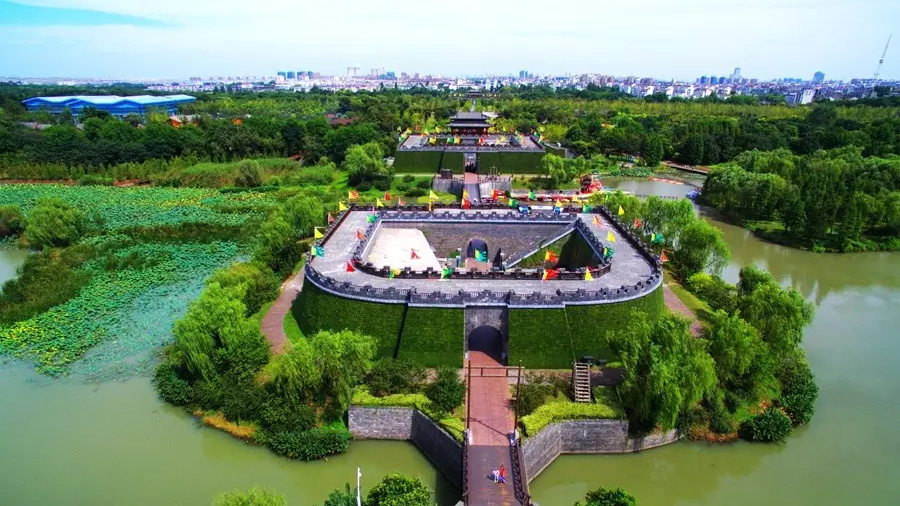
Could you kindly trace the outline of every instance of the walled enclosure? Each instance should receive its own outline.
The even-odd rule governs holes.
[[[348,417],[349,429],[356,439],[375,439],[408,440],[414,443],[458,489],[462,489],[463,446],[449,434],[416,409],[399,407],[370,407],[350,406]]]

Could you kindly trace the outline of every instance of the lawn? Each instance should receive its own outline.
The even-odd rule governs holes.
[[[670,271],[666,270],[664,273],[664,282],[668,287],[698,318],[705,328],[709,320],[709,316],[714,312],[708,304],[700,299],[682,285],[675,281]]]

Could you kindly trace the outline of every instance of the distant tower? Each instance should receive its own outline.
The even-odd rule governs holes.
[[[736,66],[732,75],[732,80],[736,82],[740,80],[741,76],[741,68]]]
[[[817,71],[814,75],[812,81],[813,84],[821,84],[824,82],[825,74],[821,71]]]
[[[347,76],[350,77],[355,77],[357,74],[360,68],[359,66],[350,66],[352,67],[347,67]]]
[[[877,80],[879,76],[881,67],[884,61],[892,36],[891,34],[886,44],[880,59],[879,60],[878,65],[874,74],[874,80]]]

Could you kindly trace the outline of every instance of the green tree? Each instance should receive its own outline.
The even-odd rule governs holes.
[[[352,186],[356,186],[363,182],[371,182],[380,179],[387,178],[390,174],[383,161],[384,154],[383,149],[379,143],[375,142],[370,142],[364,145],[354,145],[349,147],[344,158],[344,166],[348,173],[348,183]]]
[[[730,258],[730,252],[720,230],[704,220],[697,219],[691,222],[682,229],[678,241],[673,250],[672,266],[681,279],[686,279],[698,272],[705,271],[715,274],[719,274]]]
[[[50,198],[39,199],[28,218],[24,236],[30,245],[40,247],[56,247],[67,246],[76,242],[81,238],[88,228],[88,222],[84,214],[76,208],[60,199]]]
[[[813,305],[805,301],[801,295],[795,290],[786,290],[774,283],[765,283],[756,287],[751,294],[741,297],[739,303],[742,317],[758,330],[763,341],[767,343],[776,357],[785,357],[802,342],[803,330],[811,321],[814,313]]]
[[[273,490],[261,488],[252,488],[246,492],[237,490],[226,492],[216,496],[211,506],[286,506],[287,502],[283,495],[279,494]]]
[[[642,157],[645,165],[651,167],[656,167],[661,162],[664,155],[664,142],[662,136],[656,134],[652,134],[645,137],[644,144],[642,151]]]
[[[433,404],[435,408],[442,412],[449,413],[463,402],[465,395],[465,387],[459,378],[459,374],[457,369],[446,367],[438,369],[435,381],[428,386],[426,390],[426,395]]]
[[[431,492],[418,478],[411,478],[396,474],[391,474],[370,490],[364,503],[365,506],[427,506],[432,503]]]
[[[25,229],[25,219],[20,207],[16,205],[0,205],[0,239],[10,236],[19,234]]]
[[[666,429],[674,428],[679,413],[691,407],[713,389],[716,382],[715,365],[706,348],[706,342],[691,337],[688,321],[669,312],[652,322],[645,313],[634,312],[629,328],[609,334],[610,345],[614,353],[621,358],[625,370],[622,383],[615,388],[635,433],[648,431],[659,425]]]
[[[258,187],[262,185],[263,177],[262,171],[259,164],[256,160],[242,160],[238,165],[237,170],[237,174],[235,178],[235,186],[242,187]]]
[[[586,494],[584,503],[578,502],[574,506],[637,506],[636,499],[621,488],[609,489],[601,487]]]
[[[322,203],[322,199],[309,195],[305,195],[301,194],[288,199],[283,206],[284,215],[290,224],[292,232],[294,238],[304,238],[313,236],[313,227],[323,225],[325,217],[325,211]]]

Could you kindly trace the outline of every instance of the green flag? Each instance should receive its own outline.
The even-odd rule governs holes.
[[[536,199],[536,195],[534,191],[533,190],[528,192],[528,199],[530,200],[534,200]]]
[[[446,267],[442,269],[441,279],[446,279],[450,278],[453,273],[453,268],[451,267]]]
[[[583,213],[589,213],[593,208],[593,206],[592,205],[584,204],[582,210]]]
[[[481,262],[485,262],[487,261],[487,257],[486,253],[476,249],[475,252],[475,260]]]
[[[512,199],[512,197],[509,201],[509,207],[511,208],[515,208],[518,206],[518,202],[516,199]]]
[[[377,215],[373,214],[369,214],[371,215],[367,215],[366,219],[367,223],[375,223],[375,222],[377,219]]]

